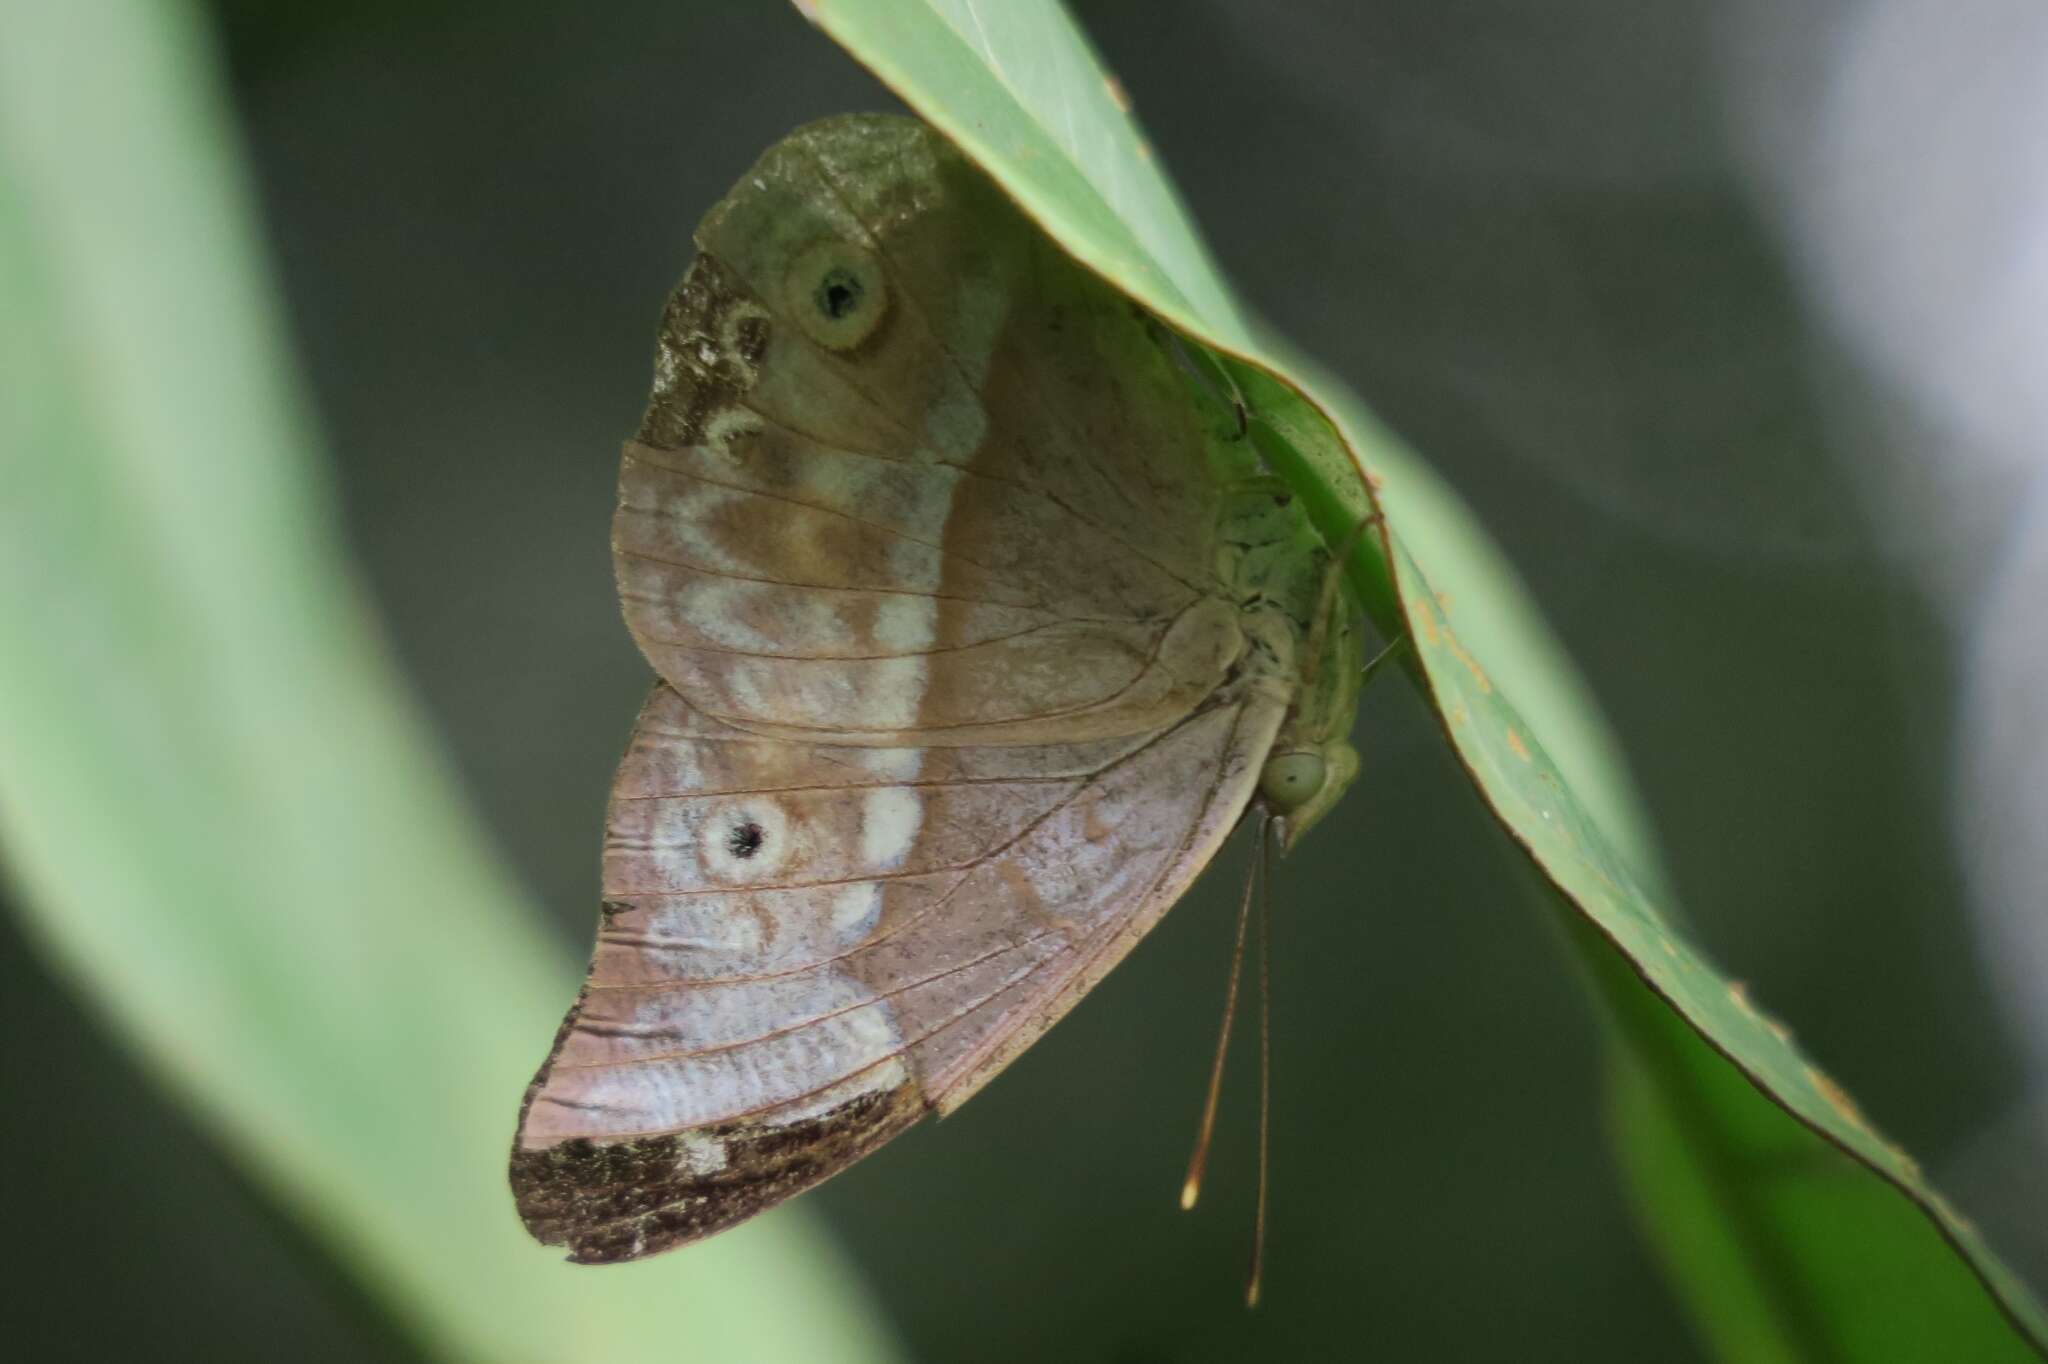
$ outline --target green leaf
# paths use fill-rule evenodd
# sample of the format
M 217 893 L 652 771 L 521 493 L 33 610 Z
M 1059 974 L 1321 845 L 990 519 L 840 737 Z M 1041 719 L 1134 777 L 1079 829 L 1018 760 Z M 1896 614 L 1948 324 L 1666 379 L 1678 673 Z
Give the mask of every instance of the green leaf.
M 798 0 L 811 19 L 986 169 L 1074 256 L 1231 365 L 1257 414 L 1255 435 L 1334 542 L 1375 505 L 1384 515 L 1384 558 L 1357 555 L 1351 581 L 1379 627 L 1413 634 L 1415 671 L 1488 807 L 1571 908 L 1575 942 L 1625 1039 L 1617 1095 L 1629 1163 L 1707 1335 L 1733 1359 L 1897 1358 L 1902 1339 L 1940 1342 L 1922 1357 L 1999 1358 L 2048 1348 L 2048 1318 L 1968 1226 L 1791 1041 L 1688 945 L 1674 924 L 1669 893 L 1604 724 L 1516 578 L 1451 493 L 1336 385 L 1255 329 L 1231 297 L 1129 113 L 1069 17 L 1051 0 Z M 1917 1313 L 1914 1338 L 1891 1327 Z M 1682 1247 L 1711 1244 L 1726 1253 L 1694 1255 Z
M 30 927 L 62 970 L 112 1019 L 157 1075 L 434 1351 L 469 1360 L 883 1359 L 887 1343 L 844 1268 L 801 1214 L 777 1216 L 677 1258 L 600 1273 L 569 1266 L 528 1239 L 514 1215 L 504 1173 L 518 1099 L 574 985 L 575 965 L 543 939 L 537 916 L 490 857 L 396 676 L 341 553 L 207 45 L 187 6 L 132 0 L 80 5 L 0 0 L 0 477 L 0 825 Z
M 1610 1079 L 1611 1116 L 1619 1129 L 1624 1166 L 1654 1242 L 1719 1358 L 1753 1364 L 1814 1360 L 1989 1360 L 2034 1357 L 1998 1315 L 1985 1310 L 1984 1287 L 1964 1259 L 1933 1247 L 1924 1213 L 1779 1108 L 1758 1100 L 1753 1088 L 1637 980 L 1617 954 L 1605 950 L 1583 919 L 1570 915 L 1599 989 L 1621 1019 L 1625 1039 Z

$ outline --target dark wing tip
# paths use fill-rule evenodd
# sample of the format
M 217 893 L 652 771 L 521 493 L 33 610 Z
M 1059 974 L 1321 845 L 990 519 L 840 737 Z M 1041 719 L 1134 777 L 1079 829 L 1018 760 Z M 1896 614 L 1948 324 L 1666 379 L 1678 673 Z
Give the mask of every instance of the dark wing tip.
M 611 1264 L 657 1254 L 725 1229 L 825 1180 L 915 1122 L 927 1110 L 915 1085 L 907 1083 L 894 1089 L 865 1092 L 822 1112 L 780 1123 L 770 1115 L 678 1133 L 606 1142 L 580 1138 L 537 1150 L 515 1149 L 510 1162 L 510 1180 L 518 1210 L 529 1231 L 544 1244 L 567 1245 L 572 1263 Z

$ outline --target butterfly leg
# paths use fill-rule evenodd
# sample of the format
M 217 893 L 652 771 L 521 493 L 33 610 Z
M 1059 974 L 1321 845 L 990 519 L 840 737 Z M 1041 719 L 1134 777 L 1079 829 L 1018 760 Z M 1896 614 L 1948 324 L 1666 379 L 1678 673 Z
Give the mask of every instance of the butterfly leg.
M 1326 649 L 1330 631 L 1337 612 L 1344 608 L 1341 591 L 1344 568 L 1369 529 L 1382 520 L 1381 514 L 1375 510 L 1361 518 L 1334 552 L 1326 569 L 1304 654 L 1303 691 L 1311 693 Z

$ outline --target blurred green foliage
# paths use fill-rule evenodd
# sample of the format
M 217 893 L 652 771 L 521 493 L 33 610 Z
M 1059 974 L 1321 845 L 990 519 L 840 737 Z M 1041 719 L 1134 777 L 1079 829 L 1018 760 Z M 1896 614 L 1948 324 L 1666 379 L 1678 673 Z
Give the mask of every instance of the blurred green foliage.
M 0 151 L 8 171 L 0 202 L 0 367 L 10 376 L 0 414 L 0 532 L 10 585 L 0 615 L 0 821 L 35 934 L 156 1071 L 427 1347 L 451 1357 L 513 1359 L 725 1358 L 754 1349 L 783 1357 L 886 1358 L 885 1335 L 798 1213 L 722 1241 L 650 1290 L 649 1273 L 581 1274 L 527 1241 L 511 1214 L 502 1171 L 518 1096 L 572 989 L 573 969 L 485 850 L 396 678 L 337 547 L 205 37 L 182 7 L 112 0 L 92 6 L 11 5 L 0 17 Z

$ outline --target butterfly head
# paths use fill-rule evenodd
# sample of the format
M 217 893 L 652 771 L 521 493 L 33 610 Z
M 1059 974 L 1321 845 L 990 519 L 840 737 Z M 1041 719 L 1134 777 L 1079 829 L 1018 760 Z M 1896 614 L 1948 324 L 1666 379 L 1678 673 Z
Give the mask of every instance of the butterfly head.
M 1359 755 L 1347 739 L 1339 738 L 1316 747 L 1276 747 L 1266 758 L 1259 781 L 1259 794 L 1268 812 L 1281 821 L 1284 832 L 1283 846 L 1289 849 L 1334 806 L 1359 772 Z

